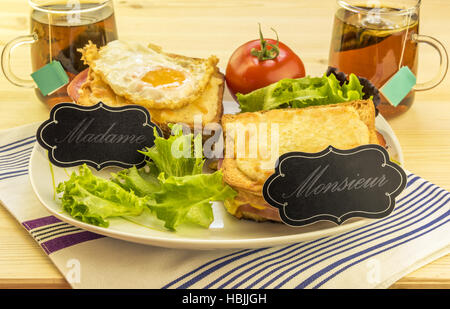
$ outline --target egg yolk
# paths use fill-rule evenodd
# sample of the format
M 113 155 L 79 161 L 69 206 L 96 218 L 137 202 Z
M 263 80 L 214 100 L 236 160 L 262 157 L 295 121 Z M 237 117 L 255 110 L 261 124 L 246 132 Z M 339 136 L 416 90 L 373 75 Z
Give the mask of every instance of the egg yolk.
M 145 76 L 141 80 L 155 87 L 168 85 L 173 86 L 179 86 L 187 78 L 183 72 L 169 68 L 158 68 L 158 69 L 147 72 Z

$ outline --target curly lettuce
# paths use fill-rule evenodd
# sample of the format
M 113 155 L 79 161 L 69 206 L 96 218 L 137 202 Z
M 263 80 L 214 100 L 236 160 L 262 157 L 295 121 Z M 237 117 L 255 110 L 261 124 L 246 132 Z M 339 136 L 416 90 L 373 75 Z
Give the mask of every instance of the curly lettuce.
M 147 167 L 139 170 L 135 168 L 123 171 L 113 176 L 113 181 L 117 183 L 123 188 L 140 196 L 145 195 L 149 197 L 148 207 L 160 220 L 164 221 L 166 229 L 174 230 L 182 223 L 192 223 L 206 228 L 214 221 L 211 203 L 213 201 L 223 201 L 234 197 L 237 193 L 223 182 L 221 170 L 211 174 L 202 174 L 203 167 L 205 162 L 203 155 L 202 142 L 202 136 L 190 134 L 183 135 L 182 126 L 176 125 L 171 127 L 173 135 L 166 139 L 155 135 L 155 145 L 141 152 L 153 160 L 148 162 Z
M 155 145 L 141 152 L 152 160 L 149 164 L 150 168 L 156 167 L 158 170 L 168 176 L 180 176 L 200 174 L 202 173 L 203 166 L 205 161 L 203 157 L 202 142 L 202 137 L 199 133 L 197 136 L 190 134 L 183 135 L 182 126 L 178 125 L 172 126 L 171 124 L 172 134 L 168 139 L 158 136 L 155 129 Z
M 155 133 L 156 140 L 154 146 L 143 151 L 151 160 L 147 162 L 147 166 L 139 169 L 134 167 L 111 174 L 111 180 L 103 179 L 94 175 L 86 165 L 80 167 L 79 174 L 73 173 L 69 180 L 58 185 L 57 193 L 62 193 L 62 207 L 73 217 L 84 222 L 104 227 L 109 225 L 108 218 L 122 216 L 139 216 L 146 208 L 159 219 L 163 221 L 166 228 L 173 231 L 181 224 L 188 223 L 207 228 L 214 220 L 211 201 L 223 201 L 233 198 L 237 194 L 234 190 L 223 182 L 222 171 L 217 171 L 212 174 L 201 174 L 205 161 L 202 154 L 201 134 L 194 138 L 193 134 L 183 135 L 180 126 L 173 126 L 174 135 L 166 139 L 160 137 Z
M 124 189 L 129 192 L 132 192 L 138 196 L 141 197 L 147 196 L 160 189 L 160 183 L 158 179 L 158 171 L 154 168 L 147 169 L 143 168 L 137 169 L 134 165 L 132 168 L 126 169 L 119 172 L 117 174 L 113 173 L 112 175 L 111 181 L 122 187 Z
M 149 197 L 139 197 L 111 181 L 94 176 L 89 168 L 85 164 L 79 167 L 79 173 L 73 172 L 69 180 L 59 184 L 57 188 L 57 193 L 63 193 L 61 200 L 62 204 L 62 208 L 74 218 L 87 223 L 103 227 L 108 227 L 109 223 L 108 218 L 124 216 L 138 216 L 143 212 L 149 200 Z
M 349 74 L 349 80 L 341 85 L 333 73 L 328 76 L 318 77 L 307 77 L 296 79 L 283 79 L 271 85 L 256 90 L 247 94 L 237 94 L 237 98 L 242 112 L 251 112 L 283 108 L 301 108 L 310 106 L 331 104 L 345 102 L 361 99 L 364 97 L 363 88 L 357 76 L 353 74 Z
M 161 184 L 161 190 L 155 192 L 151 195 L 152 199 L 149 203 L 149 209 L 156 214 L 157 218 L 165 222 L 165 227 L 171 230 L 175 230 L 177 226 L 183 223 L 189 223 L 198 225 L 207 228 L 214 220 L 211 201 L 223 201 L 234 197 L 237 193 L 227 185 L 223 185 L 222 174 L 221 170 L 211 174 L 201 174 L 178 177 L 172 176 L 165 178 L 163 172 L 159 177 Z

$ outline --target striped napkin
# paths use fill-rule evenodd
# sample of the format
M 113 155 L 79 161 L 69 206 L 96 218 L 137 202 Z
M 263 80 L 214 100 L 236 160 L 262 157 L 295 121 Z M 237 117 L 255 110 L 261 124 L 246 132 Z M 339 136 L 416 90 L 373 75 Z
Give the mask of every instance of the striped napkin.
M 141 245 L 101 236 L 67 224 L 50 215 L 35 197 L 28 179 L 28 161 L 35 142 L 34 134 L 38 123 L 0 132 L 0 199 L 2 203 L 39 244 L 55 265 L 74 288 L 281 288 L 386 288 L 404 275 L 449 252 L 450 240 L 450 193 L 409 172 L 407 189 L 397 199 L 396 207 L 391 215 L 346 233 L 305 242 L 267 248 L 236 250 L 218 250 L 202 251 L 170 249 Z

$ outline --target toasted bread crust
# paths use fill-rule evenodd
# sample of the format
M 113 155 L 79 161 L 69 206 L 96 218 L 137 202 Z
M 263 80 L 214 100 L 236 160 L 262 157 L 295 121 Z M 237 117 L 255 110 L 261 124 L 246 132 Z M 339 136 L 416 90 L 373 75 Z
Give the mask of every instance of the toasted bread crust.
M 242 171 L 239 168 L 236 158 L 224 158 L 222 165 L 224 181 L 236 189 L 259 195 L 261 195 L 262 185 L 261 181 L 257 181 L 256 179 L 252 179 Z M 359 100 L 346 103 L 341 103 L 323 106 L 316 106 L 306 108 L 308 109 L 328 109 L 337 106 L 343 107 L 350 106 L 354 108 L 359 116 L 359 119 L 368 127 L 368 143 L 373 144 L 380 144 L 375 127 L 375 108 L 371 100 Z M 225 132 L 228 124 L 244 119 L 251 119 L 256 114 L 260 114 L 271 113 L 271 119 L 276 119 L 286 115 L 282 113 L 295 113 L 298 109 L 289 109 L 280 114 L 279 110 L 264 111 L 253 113 L 245 113 L 234 115 L 224 115 L 222 118 L 222 124 Z
M 281 222 L 281 218 L 278 209 L 268 204 L 261 195 L 257 195 L 252 193 L 246 192 L 242 190 L 238 190 L 238 194 L 234 199 L 245 203 L 237 208 L 236 212 L 233 215 L 238 218 L 250 219 L 256 221 L 261 222 L 266 221 Z M 251 205 L 256 205 L 259 207 L 257 208 Z
M 279 223 L 279 221 L 271 220 L 269 219 L 252 212 L 249 212 L 243 211 L 241 212 L 240 213 L 240 217 L 236 216 L 237 218 L 242 219 L 252 220 L 258 222 L 263 222 L 270 221 L 275 223 Z
M 112 106 L 121 106 L 128 105 L 133 103 L 122 97 L 115 94 L 112 89 L 91 70 L 89 71 L 87 80 L 83 83 L 78 91 L 79 97 L 77 101 L 78 104 L 88 106 L 93 105 L 100 101 Z M 224 89 L 224 75 L 217 69 L 212 78 L 211 79 L 211 83 L 215 80 L 213 79 L 219 80 L 217 88 L 217 99 L 214 103 L 212 116 L 207 116 L 211 114 L 208 110 L 202 113 L 203 122 L 203 126 L 210 123 L 220 123 L 223 112 L 223 104 L 222 104 Z M 176 122 L 169 119 L 164 119 L 164 116 L 157 117 L 166 111 L 164 110 L 157 110 L 149 109 L 152 119 L 161 129 L 165 136 L 169 136 L 171 132 L 168 126 L 171 123 Z M 169 110 L 165 113 L 171 113 L 176 118 L 178 112 L 181 116 L 185 116 L 187 106 L 179 109 Z M 182 121 L 193 131 L 194 129 L 194 115 L 191 115 L 189 121 Z M 206 93 L 197 100 L 207 100 Z
M 222 73 L 217 70 L 214 76 L 221 79 L 222 81 L 219 86 L 217 90 L 217 103 L 215 109 L 214 115 L 212 119 L 208 119 L 204 121 L 203 126 L 209 123 L 221 123 L 221 119 L 223 115 L 223 104 L 222 104 L 225 85 L 224 81 L 225 77 Z M 156 121 L 158 125 L 164 133 L 165 136 L 168 136 L 172 133 L 168 125 L 171 122 L 158 122 Z M 186 122 L 192 132 L 194 129 L 194 121 L 190 122 Z M 203 138 L 208 138 L 205 134 Z
M 145 107 L 148 109 L 178 109 L 200 98 L 209 84 L 211 77 L 216 73 L 218 60 L 217 56 L 211 56 L 204 59 L 185 56 L 172 53 L 163 52 L 161 47 L 153 44 L 148 44 L 147 48 L 154 51 L 158 54 L 172 59 L 186 68 L 199 67 L 204 67 L 204 71 L 200 79 L 191 93 L 182 97 L 174 99 L 167 98 L 160 100 L 139 96 L 132 92 L 128 92 L 126 88 L 113 86 L 115 94 L 123 99 Z M 127 43 L 119 41 L 114 41 L 107 45 L 99 48 L 90 41 L 87 45 L 77 50 L 82 54 L 81 59 L 89 66 L 104 83 L 109 84 L 107 75 L 103 71 L 98 68 L 101 67 L 102 54 L 107 53 L 109 45 L 118 44 L 127 48 L 136 48 L 135 44 Z

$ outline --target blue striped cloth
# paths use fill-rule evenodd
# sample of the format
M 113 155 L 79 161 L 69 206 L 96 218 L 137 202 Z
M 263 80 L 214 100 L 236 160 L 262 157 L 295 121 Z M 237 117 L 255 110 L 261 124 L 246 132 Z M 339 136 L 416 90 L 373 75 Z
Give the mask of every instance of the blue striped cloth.
M 389 216 L 343 234 L 282 246 L 258 249 L 197 251 L 159 248 L 130 243 L 87 232 L 63 222 L 52 216 L 41 206 L 35 197 L 28 180 L 28 161 L 35 142 L 34 134 L 37 124 L 0 132 L 0 199 L 2 203 L 40 245 L 49 257 L 74 288 L 243 288 L 248 289 L 275 288 L 385 288 L 409 272 L 449 252 L 450 236 L 450 193 L 412 173 L 408 173 L 407 189 L 396 199 L 396 208 Z

